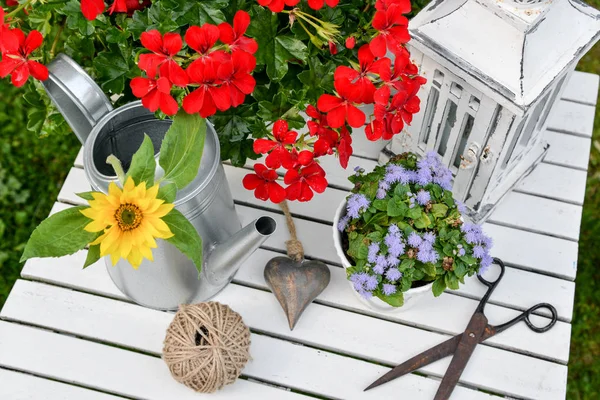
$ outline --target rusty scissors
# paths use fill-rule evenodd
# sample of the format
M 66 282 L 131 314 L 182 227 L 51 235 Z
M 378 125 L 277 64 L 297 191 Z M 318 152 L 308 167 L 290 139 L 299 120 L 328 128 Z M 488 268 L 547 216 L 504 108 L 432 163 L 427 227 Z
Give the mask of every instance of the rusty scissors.
M 419 354 L 394 368 L 382 376 L 365 389 L 365 391 L 376 387 L 448 356 L 454 355 L 435 396 L 434 400 L 445 400 L 449 398 L 472 354 L 476 346 L 484 341 L 522 321 L 533 331 L 539 333 L 546 332 L 554 326 L 558 319 L 556 309 L 548 303 L 540 303 L 530 308 L 515 318 L 501 325 L 490 325 L 484 313 L 485 306 L 494 290 L 504 275 L 505 269 L 504 263 L 499 258 L 494 258 L 494 264 L 499 265 L 501 270 L 498 278 L 490 282 L 478 274 L 477 279 L 489 288 L 478 306 L 464 332 L 424 352 Z M 551 315 L 550 323 L 540 327 L 533 324 L 530 319 L 531 313 L 541 309 L 548 309 Z

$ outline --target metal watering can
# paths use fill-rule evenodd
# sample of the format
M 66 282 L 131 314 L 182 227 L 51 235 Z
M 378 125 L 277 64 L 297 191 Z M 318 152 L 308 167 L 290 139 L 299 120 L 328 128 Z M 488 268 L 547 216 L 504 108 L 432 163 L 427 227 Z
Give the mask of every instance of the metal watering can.
M 204 263 L 200 278 L 193 263 L 174 246 L 163 240 L 157 240 L 158 248 L 153 250 L 154 262 L 144 260 L 137 271 L 122 259 L 114 268 L 106 256 L 107 271 L 118 288 L 136 303 L 156 309 L 169 310 L 177 309 L 180 304 L 204 301 L 214 296 L 230 282 L 244 260 L 252 254 L 276 229 L 276 221 L 267 216 L 260 217 L 242 229 L 236 211 L 220 158 L 220 148 L 217 134 L 211 124 L 207 122 L 207 132 L 202 161 L 196 177 L 192 183 L 178 193 L 174 206 L 187 217 L 203 239 Z M 145 133 L 150 137 L 157 152 L 170 125 L 171 120 L 159 120 L 138 101 L 114 109 L 102 91 L 77 63 L 64 54 L 60 54 L 48 65 L 49 79 L 43 83 L 47 93 L 84 146 L 84 169 L 93 190 L 107 192 L 109 183 L 118 180 L 111 166 L 105 162 L 111 153 L 118 157 L 126 170 L 135 151 L 139 148 Z

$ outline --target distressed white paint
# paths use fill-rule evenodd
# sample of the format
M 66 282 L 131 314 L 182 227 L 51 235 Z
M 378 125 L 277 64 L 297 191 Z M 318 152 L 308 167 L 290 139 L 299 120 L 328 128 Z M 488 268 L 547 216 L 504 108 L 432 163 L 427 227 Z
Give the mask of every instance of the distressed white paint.
M 579 71 L 575 71 L 570 78 L 562 94 L 562 99 L 592 105 L 597 105 L 598 90 L 600 81 L 600 76 L 593 74 Z
M 573 135 L 550 131 L 547 131 L 543 133 L 551 146 L 543 161 L 559 165 L 579 169 L 583 171 L 587 171 L 589 162 L 591 143 L 591 138 L 578 137 Z
M 387 321 L 347 312 L 316 304 L 310 307 L 302 317 L 311 324 L 300 324 L 290 333 L 277 303 L 270 293 L 231 284 L 214 299 L 229 305 L 244 316 L 244 320 L 251 328 L 322 348 L 389 365 L 396 363 L 447 339 L 447 336 L 424 331 Z M 11 320 L 18 316 L 17 320 L 72 333 L 83 337 L 100 338 L 105 341 L 127 347 L 143 347 L 146 352 L 160 355 L 165 330 L 171 319 L 171 314 L 143 308 L 139 306 L 45 285 L 19 281 L 15 287 L 14 300 L 5 307 L 2 314 L 3 318 Z M 564 395 L 563 383 L 566 379 L 567 367 L 546 361 L 486 346 L 481 346 L 476 349 L 459 382 L 513 396 L 536 398 L 540 393 L 548 393 L 548 398 L 559 398 Z M 288 386 L 301 375 L 288 378 L 285 370 L 291 367 L 288 359 L 273 360 L 276 351 L 260 353 L 254 350 L 254 335 L 251 350 L 253 360 L 244 371 L 246 375 Z M 322 365 L 318 369 L 305 364 L 302 378 L 312 380 L 332 380 L 340 372 Z M 364 384 L 373 378 L 371 374 L 349 382 L 344 378 L 346 395 L 333 395 L 339 398 L 358 397 Z M 424 368 L 420 372 L 435 376 L 443 375 L 451 359 L 447 358 Z M 385 389 L 400 391 L 410 398 L 411 385 L 401 379 Z M 415 389 L 426 389 L 437 385 L 436 381 L 420 377 Z M 534 382 L 540 382 L 541 386 L 519 382 L 519 375 L 527 372 Z M 281 369 L 277 377 L 262 375 L 265 368 L 273 369 L 278 363 Z M 365 398 L 381 398 L 386 391 L 378 390 L 368 394 Z M 273 347 L 277 347 L 277 339 L 262 337 Z M 378 340 L 365 340 L 376 331 Z M 333 383 L 329 389 L 338 389 Z M 307 353 L 317 351 L 306 348 Z
M 453 100 L 458 106 L 456 122 L 452 128 L 443 162 L 455 172 L 454 195 L 467 205 L 471 219 L 484 220 L 503 197 L 510 190 L 540 162 L 548 149 L 542 134 L 546 124 L 551 130 L 591 136 L 598 79 L 578 74 L 571 85 L 579 88 L 586 81 L 591 82 L 577 103 L 572 90 L 567 95 L 568 99 L 557 102 L 577 62 L 600 36 L 600 13 L 589 7 L 585 9 L 568 0 L 537 3 L 524 9 L 512 1 L 500 2 L 493 0 L 448 0 L 432 2 L 411 20 L 409 29 L 413 38 L 410 46 L 421 56 L 420 72 L 429 80 L 419 91 L 423 110 L 428 110 L 435 71 L 442 71 L 444 78 L 426 149 L 438 152 L 444 126 L 448 118 L 445 111 L 447 99 Z M 473 129 L 469 134 L 465 150 L 472 149 L 474 161 L 457 171 L 453 165 L 454 155 L 458 152 L 464 119 L 468 115 L 465 105 L 471 95 L 480 100 L 480 109 L 468 111 L 474 118 Z M 427 113 L 422 111 L 414 116 L 412 125 L 406 128 L 407 135 L 415 140 L 422 131 Z M 392 141 L 391 152 L 397 154 L 408 149 L 402 147 L 403 135 L 399 135 Z M 447 89 L 454 84 L 460 84 L 464 89 L 461 99 L 454 98 Z M 426 150 L 413 140 L 409 150 L 422 154 Z M 499 108 L 501 117 L 494 123 Z
M 0 398 L 7 400 L 118 400 L 123 398 L 75 386 L 54 381 L 15 371 L 0 369 Z

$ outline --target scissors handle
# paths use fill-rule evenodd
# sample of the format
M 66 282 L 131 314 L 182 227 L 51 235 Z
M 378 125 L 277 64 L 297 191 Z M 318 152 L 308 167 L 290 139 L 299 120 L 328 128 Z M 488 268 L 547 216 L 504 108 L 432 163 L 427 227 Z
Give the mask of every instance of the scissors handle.
M 485 305 L 486 305 L 491 295 L 503 277 L 505 270 L 505 266 L 502 260 L 498 258 L 494 257 L 494 264 L 497 264 L 501 269 L 500 273 L 496 279 L 492 281 L 488 281 L 488 280 L 484 278 L 478 273 L 477 277 L 479 281 L 488 287 L 488 290 L 481 300 L 477 308 L 476 312 L 480 312 L 483 313 Z
M 496 334 L 501 332 L 511 327 L 519 322 L 524 321 L 531 330 L 537 333 L 543 333 L 549 330 L 557 323 L 558 317 L 555 307 L 550 304 L 546 303 L 540 303 L 525 311 L 515 318 L 503 324 L 492 327 Z M 549 321 L 546 325 L 540 327 L 533 324 L 530 319 L 531 314 L 540 309 L 547 309 L 551 313 L 551 317 Z

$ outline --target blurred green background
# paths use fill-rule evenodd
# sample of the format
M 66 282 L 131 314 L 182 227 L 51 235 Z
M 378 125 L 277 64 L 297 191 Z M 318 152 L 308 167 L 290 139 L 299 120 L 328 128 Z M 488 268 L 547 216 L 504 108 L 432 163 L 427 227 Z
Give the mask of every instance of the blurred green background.
M 22 90 L 12 87 L 6 79 L 0 82 L 0 309 L 23 266 L 18 262 L 25 242 L 36 225 L 48 215 L 80 146 L 74 135 L 39 138 L 26 130 L 26 106 L 22 98 Z M 600 292 L 598 287 L 600 280 L 600 247 L 597 242 L 600 237 L 600 113 L 596 113 L 580 241 L 578 270 L 569 367 L 568 399 L 600 399 Z M 600 45 L 596 45 L 579 63 L 577 70 L 600 74 Z M 600 10 L 600 0 L 587 1 Z

